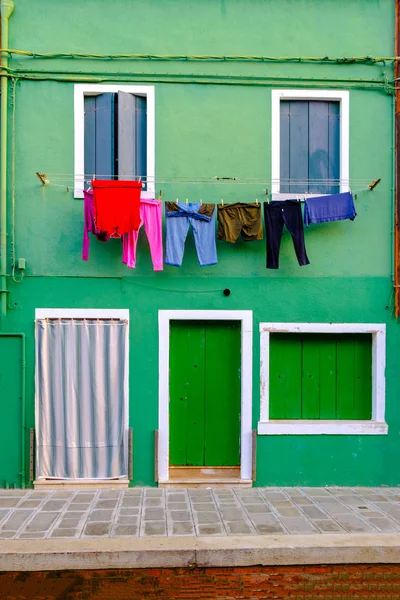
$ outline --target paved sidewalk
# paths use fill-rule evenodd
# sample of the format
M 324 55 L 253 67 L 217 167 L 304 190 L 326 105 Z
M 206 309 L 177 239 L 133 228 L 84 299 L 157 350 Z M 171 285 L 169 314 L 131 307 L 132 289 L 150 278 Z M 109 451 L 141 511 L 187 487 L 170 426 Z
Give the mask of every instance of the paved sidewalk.
M 112 489 L 69 491 L 0 490 L 0 538 L 16 539 L 71 538 L 90 538 L 212 536 L 253 536 L 291 534 L 356 534 L 397 534 L 400 530 L 400 488 L 270 488 L 183 489 L 132 488 L 120 491 Z

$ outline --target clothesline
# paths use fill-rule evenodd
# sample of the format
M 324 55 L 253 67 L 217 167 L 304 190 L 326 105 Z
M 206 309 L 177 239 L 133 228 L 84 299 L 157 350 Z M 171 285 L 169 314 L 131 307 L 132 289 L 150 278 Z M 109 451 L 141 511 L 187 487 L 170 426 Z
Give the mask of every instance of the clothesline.
M 302 197 L 312 194 L 313 195 L 323 195 L 323 192 L 292 192 L 288 191 L 290 192 L 285 192 L 285 195 L 292 195 L 296 199 L 302 202 L 305 200 Z M 46 185 L 63 188 L 67 191 L 72 191 L 72 187 L 76 191 L 82 192 L 87 191 L 86 188 L 76 187 L 72 186 L 66 186 L 66 184 L 62 184 L 52 183 L 50 180 Z M 174 197 L 169 199 L 165 198 L 163 192 L 160 197 L 155 192 L 154 197 L 158 196 L 159 200 L 167 202 L 175 202 L 180 199 Z M 354 197 L 355 196 L 363 191 L 370 191 L 370 187 L 367 186 L 356 190 L 350 190 Z M 262 196 L 260 193 L 260 198 L 263 199 L 265 195 L 265 191 L 269 197 L 268 190 L 262 190 Z M 218 200 L 211 203 L 223 202 L 224 204 L 225 200 L 223 198 Z M 248 202 L 255 202 L 259 200 L 259 198 L 257 198 Z M 185 196 L 182 201 L 189 200 Z M 164 182 L 158 182 L 160 184 Z M 226 204 L 230 204 L 227 201 Z M 201 198 L 200 202 L 203 200 Z
M 131 180 L 140 179 L 144 181 L 155 181 L 159 183 L 207 183 L 214 184 L 220 182 L 239 182 L 248 184 L 255 183 L 291 183 L 295 184 L 310 183 L 327 183 L 336 184 L 353 182 L 366 183 L 371 180 L 367 178 L 353 178 L 349 179 L 339 178 L 271 178 L 259 177 L 255 178 L 243 177 L 201 177 L 199 176 L 185 177 L 152 176 L 123 177 L 119 177 L 120 180 Z M 45 176 L 47 178 L 59 181 L 70 181 L 83 180 L 89 182 L 94 178 L 105 178 L 114 179 L 116 174 L 95 174 L 95 176 L 86 174 L 53 173 Z

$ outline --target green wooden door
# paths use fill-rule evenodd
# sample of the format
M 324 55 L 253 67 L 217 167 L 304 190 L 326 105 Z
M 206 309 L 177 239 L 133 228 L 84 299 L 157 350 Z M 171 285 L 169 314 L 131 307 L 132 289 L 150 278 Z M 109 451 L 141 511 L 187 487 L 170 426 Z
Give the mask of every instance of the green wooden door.
M 239 322 L 231 321 L 171 321 L 170 331 L 170 464 L 174 466 L 236 466 L 240 464 L 240 416 L 241 382 L 240 370 L 241 356 L 241 331 Z

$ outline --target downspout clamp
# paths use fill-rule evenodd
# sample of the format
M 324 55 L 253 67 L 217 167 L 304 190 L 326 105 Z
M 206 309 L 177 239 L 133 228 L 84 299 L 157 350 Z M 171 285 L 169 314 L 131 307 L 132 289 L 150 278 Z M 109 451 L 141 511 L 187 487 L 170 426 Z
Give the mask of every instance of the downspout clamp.
M 8 79 L 6 75 L 8 64 L 8 53 L 4 50 L 1 54 L 1 61 L 0 88 L 1 92 L 0 107 L 0 212 L 0 316 L 2 323 L 7 313 L 7 280 L 6 276 L 7 272 L 7 114 L 8 92 Z M 1 28 L 1 48 L 8 50 L 8 21 L 14 9 L 14 0 L 0 0 Z

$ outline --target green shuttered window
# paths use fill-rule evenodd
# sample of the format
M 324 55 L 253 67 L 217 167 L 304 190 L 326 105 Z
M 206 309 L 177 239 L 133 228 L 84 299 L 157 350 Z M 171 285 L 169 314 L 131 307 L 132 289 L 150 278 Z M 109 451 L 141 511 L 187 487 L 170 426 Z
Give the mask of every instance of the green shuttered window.
M 84 95 L 84 154 L 85 176 L 90 177 L 94 175 L 98 178 L 132 179 L 141 176 L 144 180 L 143 189 L 146 190 L 147 164 L 147 102 L 146 97 L 123 92 L 116 93 L 106 93 L 95 95 Z
M 340 176 L 340 102 L 336 101 L 304 100 L 280 100 L 280 193 L 317 194 L 331 194 L 340 192 L 338 182 Z
M 272 333 L 270 339 L 270 386 L 269 393 L 270 409 L 270 419 L 275 420 L 319 419 L 324 420 L 370 420 L 372 416 L 372 338 L 370 334 L 310 334 Z

